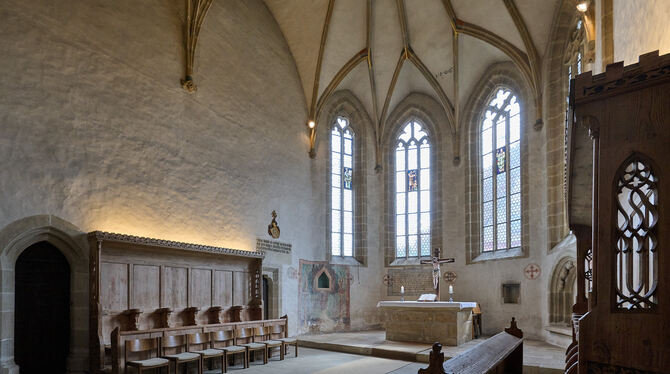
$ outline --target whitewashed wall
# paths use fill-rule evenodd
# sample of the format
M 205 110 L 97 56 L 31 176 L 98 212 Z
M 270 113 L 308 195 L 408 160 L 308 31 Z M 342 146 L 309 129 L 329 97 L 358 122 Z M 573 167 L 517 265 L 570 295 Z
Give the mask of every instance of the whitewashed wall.
M 274 19 L 261 0 L 214 2 L 200 34 L 194 73 L 198 91 L 191 95 L 181 88 L 184 60 L 182 34 L 185 11 L 184 1 L 5 1 L 0 4 L 0 67 L 7 75 L 0 97 L 0 228 L 25 217 L 48 214 L 61 218 L 83 232 L 102 230 L 150 237 L 253 250 L 258 236 L 266 239 L 271 210 L 278 210 L 282 241 L 293 244 L 293 256 L 269 256 L 265 264 L 280 267 L 297 266 L 298 258 L 314 258 L 323 246 L 323 238 L 313 217 L 321 203 L 314 191 L 312 162 L 308 157 L 305 102 L 293 59 Z M 281 313 L 295 321 L 297 280 L 285 278 Z
M 668 27 L 668 19 L 670 15 L 670 1 L 664 0 L 613 0 L 613 20 L 614 62 L 624 61 L 625 65 L 637 63 L 639 55 L 658 50 L 663 54 L 670 53 L 670 27 Z

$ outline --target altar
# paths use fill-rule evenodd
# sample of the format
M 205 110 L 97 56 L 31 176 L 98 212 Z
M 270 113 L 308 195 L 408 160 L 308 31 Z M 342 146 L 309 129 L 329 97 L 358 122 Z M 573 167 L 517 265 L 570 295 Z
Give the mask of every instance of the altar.
M 386 333 L 386 340 L 430 343 L 439 342 L 443 345 L 454 346 L 460 345 L 472 339 L 472 311 L 476 306 L 476 302 L 442 302 L 394 301 L 381 301 L 376 306 L 381 309 Z

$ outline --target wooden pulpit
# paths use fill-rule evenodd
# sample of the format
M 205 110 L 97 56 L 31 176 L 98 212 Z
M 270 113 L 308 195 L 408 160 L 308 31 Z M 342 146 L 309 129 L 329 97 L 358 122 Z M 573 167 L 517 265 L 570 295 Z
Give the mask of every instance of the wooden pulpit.
M 577 77 L 570 95 L 577 126 L 585 126 L 593 140 L 593 183 L 592 229 L 585 232 L 592 232 L 592 269 L 581 269 L 593 283 L 588 302 L 588 310 L 577 323 L 578 345 L 572 347 L 575 364 L 565 372 L 594 373 L 665 373 L 670 366 L 670 55 L 660 56 L 655 52 L 640 56 L 639 63 L 625 67 L 620 63 L 609 65 L 605 73 L 594 76 L 587 72 Z M 578 261 L 590 259 L 581 255 Z

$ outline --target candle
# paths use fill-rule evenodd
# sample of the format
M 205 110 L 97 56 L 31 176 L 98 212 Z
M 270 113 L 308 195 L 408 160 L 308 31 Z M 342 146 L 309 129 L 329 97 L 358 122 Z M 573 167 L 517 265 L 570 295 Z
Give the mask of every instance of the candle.
M 450 294 L 454 293 L 453 292 L 453 285 L 449 285 L 449 288 L 448 289 Z
M 401 293 L 404 294 L 404 286 L 401 286 Z

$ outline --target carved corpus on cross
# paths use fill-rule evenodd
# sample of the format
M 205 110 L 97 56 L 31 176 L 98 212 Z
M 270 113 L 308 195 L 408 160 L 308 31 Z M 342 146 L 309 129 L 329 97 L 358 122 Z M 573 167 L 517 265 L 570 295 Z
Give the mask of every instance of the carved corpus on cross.
M 421 260 L 420 263 L 423 264 L 431 264 L 433 267 L 432 271 L 433 285 L 434 290 L 437 297 L 437 301 L 440 301 L 440 291 L 439 287 L 440 277 L 440 264 L 445 263 L 452 263 L 456 260 L 453 258 L 440 258 L 440 248 L 434 248 L 433 258 L 432 256 L 430 260 Z

